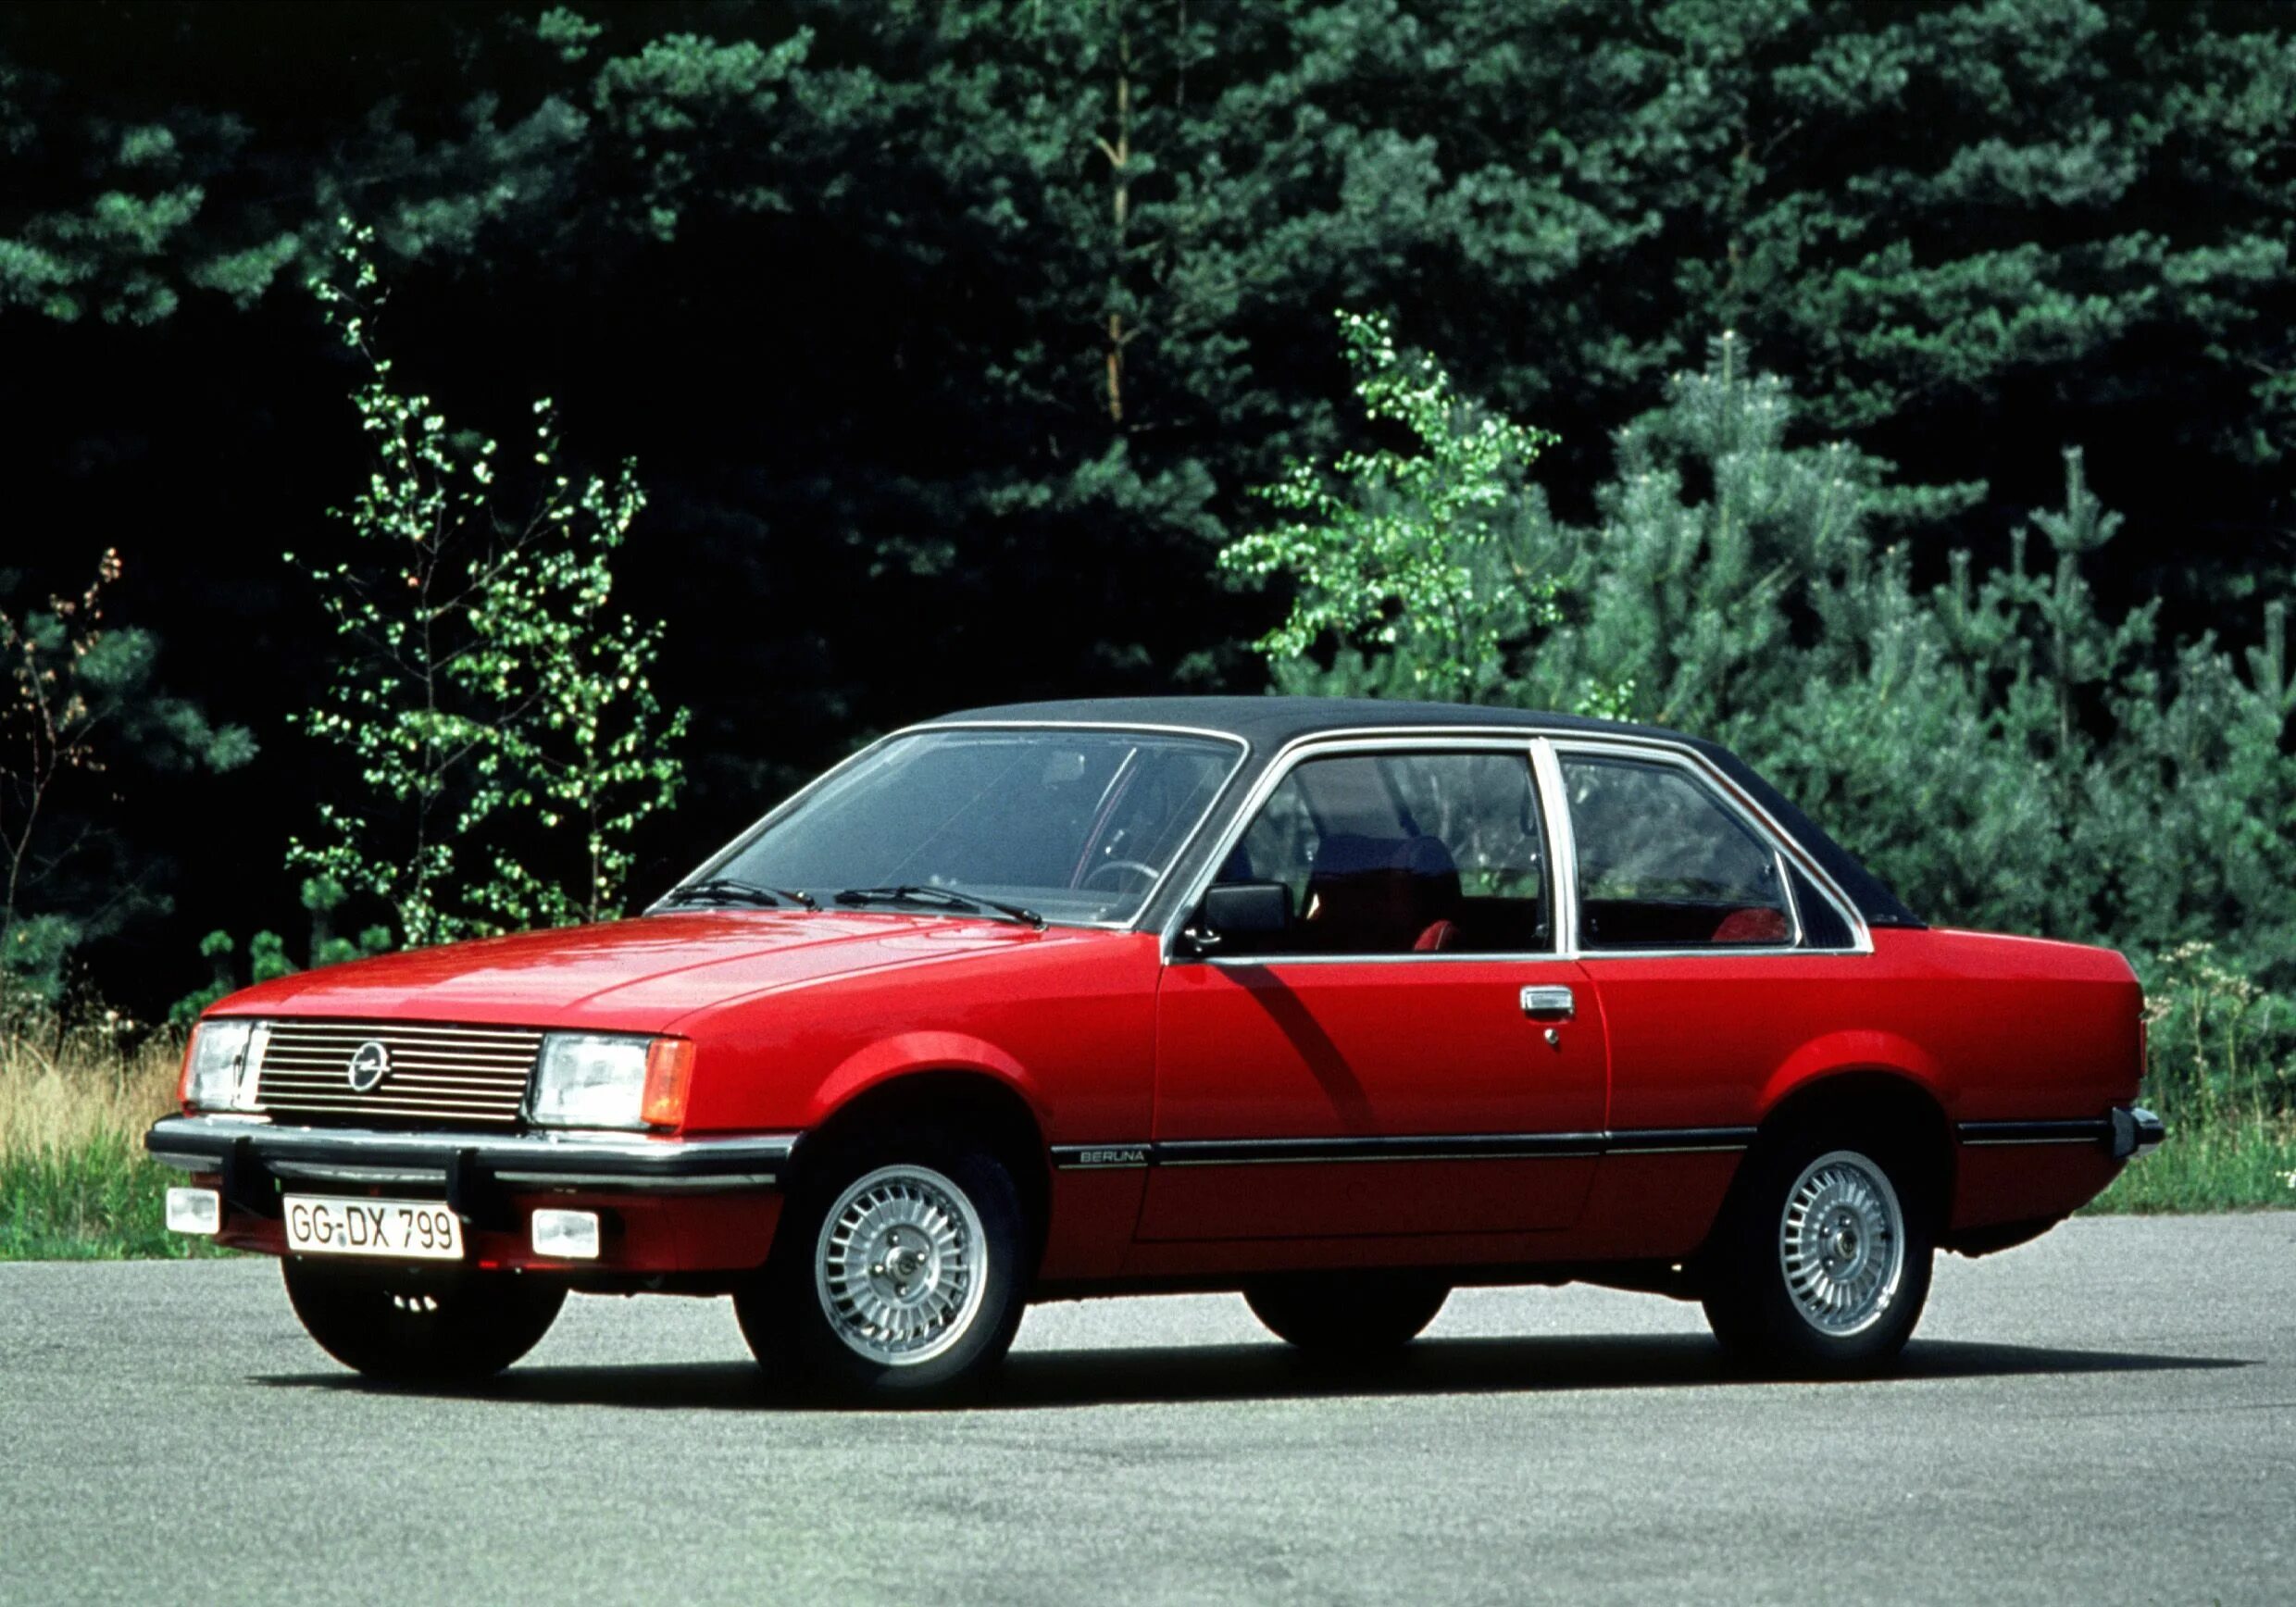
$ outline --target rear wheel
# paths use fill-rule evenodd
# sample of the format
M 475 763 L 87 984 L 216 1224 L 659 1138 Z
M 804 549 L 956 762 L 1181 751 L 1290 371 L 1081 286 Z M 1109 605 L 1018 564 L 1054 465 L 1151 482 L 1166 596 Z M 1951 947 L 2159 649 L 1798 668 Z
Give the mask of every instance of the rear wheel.
M 1243 1296 L 1256 1317 L 1272 1332 L 1304 1352 L 1335 1358 L 1366 1358 L 1397 1351 L 1416 1337 L 1437 1316 L 1449 1296 L 1449 1286 L 1439 1280 L 1408 1274 L 1328 1273 L 1286 1276 L 1247 1285 Z
M 982 1384 L 1007 1351 L 1023 1312 L 1026 1281 L 1024 1216 L 1018 1190 L 1004 1165 L 986 1151 L 918 1129 L 845 1150 L 814 1166 L 789 1203 L 768 1263 L 735 1298 L 736 1314 L 753 1352 L 767 1371 L 852 1399 L 925 1400 L 958 1395 Z
M 1704 1308 L 1716 1335 L 1734 1355 L 1766 1370 L 1800 1376 L 1838 1377 L 1875 1373 L 1893 1363 L 1917 1324 L 1929 1285 L 1934 1248 L 1934 1212 L 1919 1170 L 1889 1146 L 1864 1135 L 1813 1133 L 1782 1137 L 1751 1156 L 1749 1176 L 1716 1232 L 1706 1257 Z
M 357 1372 L 387 1382 L 466 1383 L 493 1376 L 524 1356 L 546 1334 L 563 1304 L 565 1286 L 515 1274 L 464 1271 L 443 1273 L 341 1266 L 289 1258 L 281 1263 L 285 1288 L 293 1308 L 311 1337 L 333 1358 Z

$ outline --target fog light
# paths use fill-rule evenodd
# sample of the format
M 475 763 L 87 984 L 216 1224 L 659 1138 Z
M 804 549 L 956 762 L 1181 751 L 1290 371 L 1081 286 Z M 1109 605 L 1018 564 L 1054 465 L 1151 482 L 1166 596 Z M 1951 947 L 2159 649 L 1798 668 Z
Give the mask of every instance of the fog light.
M 600 1255 L 600 1219 L 597 1213 L 557 1209 L 536 1209 L 531 1215 L 531 1244 L 534 1254 L 560 1259 L 596 1259 Z
M 166 1227 L 172 1231 L 192 1235 L 213 1236 L 218 1232 L 222 1222 L 222 1206 L 219 1193 L 214 1190 L 172 1186 L 166 1193 Z

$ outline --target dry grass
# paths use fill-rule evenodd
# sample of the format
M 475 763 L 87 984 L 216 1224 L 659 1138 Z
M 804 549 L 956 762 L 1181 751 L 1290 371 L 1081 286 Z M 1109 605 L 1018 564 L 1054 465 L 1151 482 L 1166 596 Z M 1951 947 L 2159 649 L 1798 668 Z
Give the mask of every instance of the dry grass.
M 167 1234 L 162 1224 L 163 1195 L 170 1174 L 144 1155 L 141 1136 L 153 1119 L 174 1109 L 181 1045 L 168 1034 L 125 1042 L 112 1021 L 63 1032 L 20 1021 L 0 1034 L 0 1259 L 176 1256 L 211 1252 L 204 1243 Z
M 42 1041 L 30 1032 L 0 1036 L 0 1156 L 11 1159 L 79 1150 L 104 1139 L 138 1139 L 153 1120 L 174 1110 L 181 1049 L 170 1035 L 159 1035 L 124 1050 L 100 1031 L 80 1031 Z

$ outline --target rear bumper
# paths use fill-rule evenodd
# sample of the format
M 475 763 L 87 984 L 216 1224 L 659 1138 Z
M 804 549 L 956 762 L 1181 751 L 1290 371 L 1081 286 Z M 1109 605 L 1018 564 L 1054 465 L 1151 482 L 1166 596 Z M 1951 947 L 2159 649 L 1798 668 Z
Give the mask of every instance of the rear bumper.
M 471 1134 L 281 1126 L 238 1117 L 200 1115 L 162 1118 L 146 1134 L 145 1146 L 156 1160 L 187 1172 L 218 1174 L 254 1186 L 243 1204 L 258 1209 L 266 1179 L 353 1185 L 455 1189 L 458 1183 L 517 1190 L 574 1189 L 655 1193 L 767 1189 L 776 1187 L 797 1142 L 795 1134 L 665 1138 L 574 1133 Z
M 2114 1133 L 2111 1146 L 2112 1153 L 2117 1158 L 2140 1156 L 2151 1152 L 2165 1140 L 2165 1125 L 2160 1116 L 2143 1106 L 2118 1106 L 2111 1113 Z
M 2023 1146 L 2065 1144 L 2097 1144 L 2116 1161 L 2143 1155 L 2159 1147 L 2165 1138 L 2165 1125 L 2157 1115 L 2140 1105 L 2115 1106 L 2103 1116 L 2092 1118 L 1963 1122 L 1958 1128 L 1963 1144 L 1975 1147 Z

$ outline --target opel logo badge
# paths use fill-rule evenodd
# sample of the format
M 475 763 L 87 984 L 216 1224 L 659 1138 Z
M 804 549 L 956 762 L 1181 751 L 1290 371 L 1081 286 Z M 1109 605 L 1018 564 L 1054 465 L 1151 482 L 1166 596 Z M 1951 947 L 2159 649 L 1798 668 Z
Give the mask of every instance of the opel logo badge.
M 369 1040 L 360 1045 L 353 1053 L 348 1064 L 347 1081 L 353 1091 L 363 1094 L 372 1092 L 391 1072 L 391 1058 L 387 1046 L 380 1040 Z

